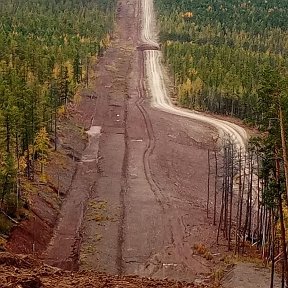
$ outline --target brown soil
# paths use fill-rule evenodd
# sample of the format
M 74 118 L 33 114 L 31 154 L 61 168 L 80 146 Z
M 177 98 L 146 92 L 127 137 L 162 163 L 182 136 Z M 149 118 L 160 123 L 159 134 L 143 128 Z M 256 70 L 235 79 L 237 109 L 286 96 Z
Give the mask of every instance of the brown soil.
M 29 200 L 29 209 L 25 212 L 28 217 L 18 225 L 13 228 L 10 234 L 6 247 L 9 251 L 17 253 L 35 253 L 39 255 L 46 250 L 48 244 L 53 234 L 53 231 L 57 221 L 62 201 L 65 197 L 70 186 L 77 166 L 77 159 L 76 155 L 80 155 L 86 144 L 83 138 L 81 130 L 75 126 L 75 113 L 71 113 L 69 119 L 62 119 L 58 127 L 58 151 L 50 153 L 49 161 L 45 169 L 47 176 L 47 183 L 42 183 L 39 179 L 39 171 L 36 172 L 34 181 L 23 180 L 22 188 L 26 196 Z M 75 157 L 70 156 L 75 154 Z
M 194 284 L 174 282 L 176 281 L 160 280 L 156 281 L 151 279 L 136 277 L 138 276 L 131 276 L 121 277 L 92 272 L 74 273 L 54 268 L 37 261 L 30 257 L 21 255 L 15 256 L 8 253 L 0 253 L 0 288 L 7 288 L 17 287 L 26 288 L 37 288 L 44 287 L 48 288 L 63 287 L 112 287 L 118 288 L 157 287 L 168 287 L 183 288 L 194 287 Z
M 222 288 L 255 288 L 270 287 L 271 277 L 271 273 L 270 269 L 251 263 L 238 263 L 230 270 L 224 278 L 222 282 Z M 276 273 L 274 276 L 274 287 L 281 287 L 281 279 Z

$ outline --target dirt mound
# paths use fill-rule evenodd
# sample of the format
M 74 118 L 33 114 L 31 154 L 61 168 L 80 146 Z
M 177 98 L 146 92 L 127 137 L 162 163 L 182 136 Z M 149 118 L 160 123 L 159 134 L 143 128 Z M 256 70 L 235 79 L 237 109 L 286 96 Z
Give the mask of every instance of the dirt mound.
M 16 268 L 30 268 L 35 267 L 40 264 L 36 260 L 29 256 L 25 255 L 18 255 L 16 256 L 12 254 L 6 252 L 2 252 L 0 255 L 0 266 L 13 266 Z
M 32 288 L 39 288 L 43 287 L 43 285 L 41 281 L 38 277 L 34 276 L 26 276 L 15 278 L 17 277 L 10 276 L 8 279 L 9 283 L 7 287 L 11 287 Z M 4 285 L 3 287 L 5 287 Z
M 111 287 L 120 288 L 153 287 L 182 288 L 195 287 L 193 284 L 185 282 L 180 282 L 165 280 L 158 280 L 147 278 L 143 278 L 136 276 L 111 276 L 103 273 L 87 272 L 72 273 L 72 272 L 60 270 L 60 269 L 48 266 L 39 261 L 34 259 L 30 256 L 20 255 L 15 255 L 4 252 L 0 254 L 0 288 L 12 287 L 23 288 L 35 288 L 46 287 L 50 288 L 55 287 Z

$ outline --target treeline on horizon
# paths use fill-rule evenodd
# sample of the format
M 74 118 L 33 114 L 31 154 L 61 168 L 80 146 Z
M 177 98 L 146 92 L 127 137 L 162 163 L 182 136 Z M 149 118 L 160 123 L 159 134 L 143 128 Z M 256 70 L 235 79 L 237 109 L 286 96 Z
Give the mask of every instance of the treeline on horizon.
M 92 57 L 97 58 L 109 44 L 111 32 L 114 25 L 115 0 L 2 0 L 0 4 L 0 142 L 0 205 L 1 211 L 8 211 L 11 203 L 13 208 L 11 214 L 15 213 L 16 194 L 19 195 L 20 178 L 33 179 L 35 167 L 34 163 L 36 159 L 40 161 L 42 167 L 46 160 L 49 142 L 51 140 L 56 141 L 57 119 L 63 111 L 66 104 L 72 101 L 76 90 L 81 82 L 88 83 L 88 67 Z
M 178 99 L 180 104 L 186 107 L 199 110 L 207 110 L 217 113 L 236 116 L 249 122 L 261 124 L 262 117 L 260 108 L 258 104 L 258 91 L 261 87 L 262 72 L 267 68 L 277 69 L 286 75 L 288 46 L 288 35 L 287 31 L 288 15 L 288 3 L 278 0 L 272 1 L 208 0 L 201 1 L 185 0 L 172 1 L 156 0 L 160 29 L 160 39 L 163 44 L 164 58 L 169 65 L 174 76 Z

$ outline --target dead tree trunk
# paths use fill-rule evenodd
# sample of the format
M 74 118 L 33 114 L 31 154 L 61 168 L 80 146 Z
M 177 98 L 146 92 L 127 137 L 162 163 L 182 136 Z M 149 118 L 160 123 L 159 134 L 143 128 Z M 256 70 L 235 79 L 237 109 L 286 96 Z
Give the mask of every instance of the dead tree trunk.
M 217 187 L 218 171 L 218 164 L 216 151 L 214 151 L 215 165 L 215 171 L 214 188 L 214 206 L 213 221 L 213 225 L 216 225 L 216 216 L 217 210 L 216 212 L 217 208 Z
M 232 212 L 233 202 L 233 185 L 234 163 L 234 152 L 233 145 L 232 143 L 229 155 L 230 161 L 229 160 L 231 169 L 229 169 L 230 175 L 229 192 L 230 196 L 229 207 L 229 222 L 228 239 L 228 250 L 231 250 L 231 238 L 232 222 L 232 218 L 233 210 Z
M 209 218 L 209 210 L 210 194 L 210 152 L 209 148 L 207 153 L 208 163 L 208 172 L 207 187 L 207 204 L 206 206 L 207 218 Z
M 274 243 L 275 237 L 274 216 L 274 212 L 272 207 L 271 220 L 271 240 L 272 244 L 271 249 L 271 259 L 272 263 L 271 266 L 271 275 L 270 288 L 273 288 L 274 286 L 274 273 L 275 267 L 274 254 Z
M 286 241 L 286 237 L 284 220 L 283 211 L 282 200 L 281 196 L 280 179 L 280 167 L 279 158 L 276 158 L 276 177 L 278 197 L 278 205 L 280 222 L 281 230 L 281 239 L 283 258 L 283 263 L 284 267 L 285 277 L 286 286 L 288 286 L 288 267 L 287 258 Z
M 235 254 L 240 252 L 239 251 L 240 234 L 240 230 L 241 224 L 240 216 L 242 213 L 242 211 L 240 213 L 240 206 L 242 210 L 242 169 L 242 155 L 241 148 L 238 157 L 238 169 L 239 173 L 238 198 L 237 207 L 236 222 L 235 241 Z
M 287 153 L 286 142 L 284 125 L 283 116 L 283 112 L 280 103 L 279 104 L 279 118 L 280 124 L 281 138 L 282 154 L 284 163 L 284 167 L 286 192 L 285 196 L 286 202 L 288 199 L 288 168 Z

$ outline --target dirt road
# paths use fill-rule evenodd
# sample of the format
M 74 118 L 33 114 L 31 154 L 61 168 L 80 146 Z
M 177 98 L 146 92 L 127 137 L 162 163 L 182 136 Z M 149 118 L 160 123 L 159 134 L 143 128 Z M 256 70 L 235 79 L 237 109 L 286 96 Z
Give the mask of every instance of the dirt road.
M 230 137 L 235 142 L 237 147 L 245 151 L 246 144 L 248 137 L 246 131 L 241 127 L 232 123 L 203 115 L 194 111 L 186 110 L 173 106 L 168 94 L 165 82 L 162 64 L 161 63 L 161 51 L 151 50 L 145 50 L 145 58 L 146 70 L 149 86 L 151 93 L 153 106 L 163 111 L 173 114 L 203 122 L 215 127 L 218 131 L 221 140 L 226 136 Z M 155 25 L 155 19 L 153 5 L 153 0 L 144 0 L 142 6 L 142 21 L 143 25 L 141 37 L 143 42 L 153 45 L 157 45 L 157 37 Z
M 125 148 L 123 156 L 122 178 L 110 174 L 114 157 L 110 155 L 112 149 L 108 149 L 104 123 L 100 140 L 99 156 L 101 171 L 86 214 L 80 260 L 80 269 L 95 269 L 111 273 L 130 274 L 153 277 L 166 277 L 190 280 L 199 277 L 199 273 L 209 273 L 213 264 L 201 257 L 193 253 L 193 245 L 200 242 L 210 247 L 215 240 L 216 229 L 205 216 L 205 204 L 207 184 L 206 179 L 207 169 L 207 147 L 213 148 L 217 131 L 211 128 L 205 123 L 199 123 L 187 118 L 183 118 L 151 108 L 149 96 L 146 89 L 144 57 L 147 51 L 137 50 L 142 41 L 138 36 L 141 28 L 135 29 L 141 7 L 137 1 L 122 1 L 119 7 L 117 38 L 104 58 L 113 50 L 113 57 L 109 60 L 114 61 L 118 76 L 124 88 L 120 91 L 111 86 L 111 94 L 117 93 L 117 99 L 122 99 L 121 106 L 126 112 L 123 121 Z M 121 63 L 125 63 L 128 71 L 121 67 Z M 123 151 L 115 148 L 118 155 Z
M 160 61 L 161 57 L 153 28 L 153 8 L 151 0 L 119 0 L 117 11 L 117 27 L 112 45 L 95 68 L 91 97 L 84 97 L 78 111 L 83 115 L 83 125 L 87 128 L 90 139 L 73 181 L 69 196 L 63 206 L 63 212 L 51 244 L 47 250 L 46 261 L 57 266 L 72 269 L 91 269 L 116 274 L 136 274 L 143 276 L 189 280 L 201 279 L 210 273 L 215 264 L 219 247 L 215 245 L 216 227 L 212 225 L 212 217 L 206 218 L 207 173 L 208 169 L 207 148 L 215 149 L 217 135 L 227 133 L 234 137 L 240 148 L 245 144 L 246 134 L 240 127 L 184 110 L 172 106 L 167 95 Z M 204 244 L 211 257 L 198 256 L 193 247 L 197 244 Z M 150 92 L 153 100 L 151 108 Z

